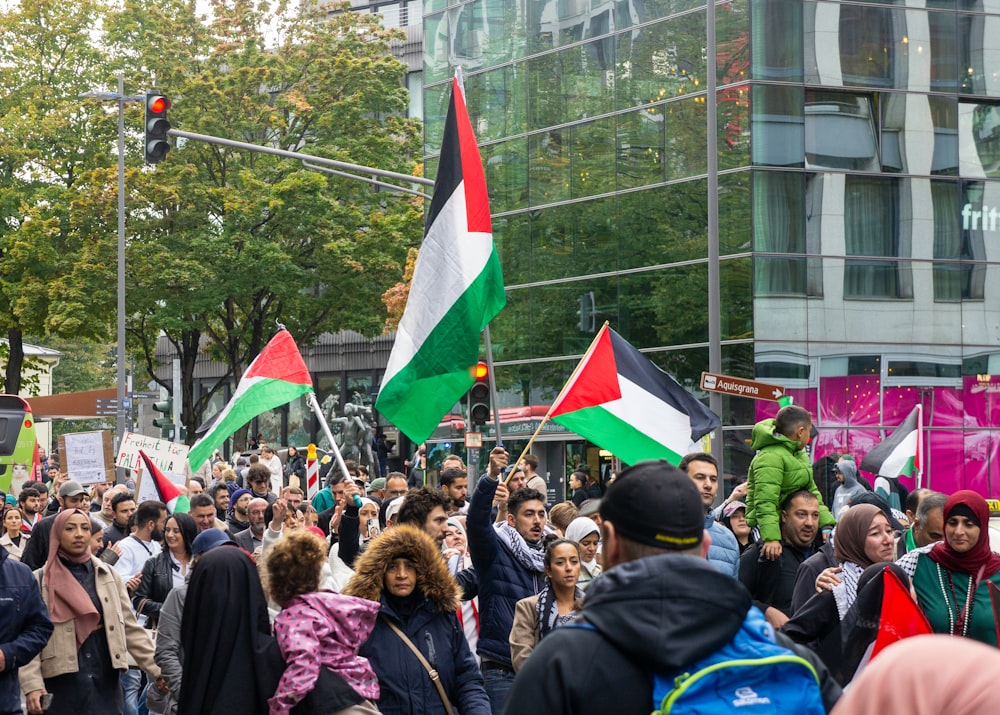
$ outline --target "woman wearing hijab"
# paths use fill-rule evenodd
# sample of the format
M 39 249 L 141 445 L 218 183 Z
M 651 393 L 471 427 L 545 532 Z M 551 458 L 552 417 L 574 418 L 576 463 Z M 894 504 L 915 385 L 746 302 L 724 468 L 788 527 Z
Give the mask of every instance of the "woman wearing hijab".
M 840 583 L 831 590 L 822 590 L 803 605 L 780 630 L 796 642 L 808 645 L 815 650 L 836 677 L 838 668 L 844 657 L 842 645 L 842 623 L 856 600 L 859 580 L 864 570 L 874 563 L 889 562 L 894 555 L 894 533 L 886 517 L 878 507 L 868 504 L 859 504 L 847 510 L 837 525 L 834 537 L 834 554 L 840 566 Z M 846 684 L 841 672 L 838 682 L 842 685 Z
M 597 557 L 600 540 L 600 531 L 596 523 L 588 517 L 578 517 L 571 522 L 566 531 L 565 538 L 578 544 L 580 548 L 581 568 L 580 567 L 578 587 L 584 591 L 594 579 L 601 574 L 601 565 L 597 562 Z
M 356 572 L 342 593 L 380 602 L 380 615 L 370 637 L 358 653 L 368 658 L 379 679 L 381 693 L 377 705 L 383 715 L 452 715 L 451 705 L 463 715 L 489 715 L 490 707 L 480 671 L 457 621 L 460 593 L 457 585 L 450 575 L 436 543 L 418 527 L 401 524 L 374 538 L 355 564 Z M 450 705 L 446 707 L 427 670 L 402 637 L 407 638 L 438 675 Z
M 443 557 L 445 558 L 450 573 L 455 576 L 460 572 L 473 567 L 471 556 L 468 551 L 468 541 L 464 516 L 452 516 L 447 519 L 445 532 Z M 458 619 L 463 631 L 470 649 L 479 664 L 480 662 L 477 649 L 479 633 L 479 600 L 476 596 L 469 600 L 463 600 L 457 613 Z
M 43 713 L 42 696 L 51 695 L 51 704 L 43 711 L 50 715 L 65 713 L 69 715 L 121 715 L 124 706 L 123 695 L 119 680 L 120 673 L 128 668 L 128 655 L 132 656 L 140 667 L 157 680 L 157 687 L 164 689 L 165 684 L 153 659 L 153 644 L 148 632 L 139 625 L 132 611 L 124 583 L 114 569 L 93 557 L 90 550 L 92 525 L 89 514 L 79 509 L 61 511 L 54 519 L 46 564 L 38 572 L 42 595 L 55 628 L 42 653 L 22 668 L 20 676 L 29 714 Z
M 582 607 L 584 593 L 578 584 L 581 567 L 581 549 L 577 542 L 567 538 L 552 540 L 546 548 L 544 559 L 546 579 L 545 585 L 540 593 L 517 602 L 509 640 L 510 644 L 512 664 L 515 671 L 519 670 L 538 642 L 554 629 L 573 620 Z
M 267 715 L 267 700 L 274 692 L 283 670 L 283 663 L 271 632 L 266 601 L 258 574 L 252 558 L 239 548 L 224 545 L 202 554 L 189 580 L 181 624 L 181 647 L 184 654 L 183 672 L 177 713 L 206 715 Z
M 989 510 L 983 496 L 968 490 L 962 490 L 949 497 L 943 509 L 945 540 L 906 554 L 897 562 L 912 578 L 918 601 L 935 632 L 969 637 L 995 647 L 998 643 L 996 617 L 991 603 L 989 582 L 1000 587 L 1000 557 L 991 551 L 988 532 Z
M 885 715 L 889 713 L 905 713 L 909 715 L 940 715 L 945 712 L 960 715 L 992 715 L 997 712 L 996 695 L 993 689 L 1000 669 L 1000 651 L 970 640 L 941 635 L 924 635 L 905 639 L 888 647 L 865 669 L 845 692 L 832 711 L 832 715 Z

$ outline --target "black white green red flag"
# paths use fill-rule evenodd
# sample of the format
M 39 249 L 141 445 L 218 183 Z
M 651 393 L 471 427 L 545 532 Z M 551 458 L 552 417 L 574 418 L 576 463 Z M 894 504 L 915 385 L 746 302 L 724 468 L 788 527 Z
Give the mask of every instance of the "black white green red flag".
M 415 267 L 408 298 L 376 402 L 378 411 L 417 444 L 429 437 L 442 418 L 473 385 L 472 370 L 480 359 L 480 333 L 506 303 L 500 264 L 493 240 L 489 205 L 483 167 L 459 81 L 455 77 L 444 130 L 441 153 L 431 201 L 425 221 L 425 234 Z
M 194 444 L 188 454 L 188 463 L 194 473 L 230 435 L 258 415 L 286 404 L 303 395 L 313 391 L 311 375 L 290 333 L 282 328 L 268 343 L 250 365 L 241 378 L 231 399 L 215 418 L 205 436 Z
M 665 459 L 675 465 L 706 434 L 719 427 L 722 420 L 671 377 L 605 324 L 569 381 L 550 409 L 549 418 L 614 454 L 629 465 L 645 460 Z
M 922 441 L 922 413 L 921 406 L 917 405 L 900 425 L 886 438 L 865 455 L 860 464 L 860 468 L 883 477 L 894 478 L 901 476 L 913 476 L 917 471 L 921 471 Z

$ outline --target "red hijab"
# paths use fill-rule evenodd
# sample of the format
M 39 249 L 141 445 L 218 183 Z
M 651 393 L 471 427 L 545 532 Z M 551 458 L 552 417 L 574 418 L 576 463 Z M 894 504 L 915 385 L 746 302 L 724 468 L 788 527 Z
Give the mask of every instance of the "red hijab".
M 961 490 L 951 495 L 947 500 L 943 510 L 945 526 L 956 506 L 963 505 L 975 515 L 980 527 L 979 539 L 972 549 L 964 553 L 957 552 L 948 544 L 947 539 L 935 545 L 929 553 L 930 559 L 951 571 L 964 573 L 978 579 L 988 579 L 1000 570 L 1000 556 L 991 552 L 989 536 L 989 510 L 985 499 L 977 493 L 969 490 Z
M 78 514 L 87 518 L 90 524 L 90 514 L 78 509 L 61 511 L 55 518 L 50 536 L 49 551 L 44 573 L 44 582 L 48 592 L 48 603 L 51 620 L 55 623 L 64 623 L 73 619 L 75 628 L 76 640 L 78 649 L 90 634 L 99 626 L 101 617 L 86 591 L 62 561 L 62 559 L 78 564 L 90 561 L 92 557 L 89 545 L 86 551 L 78 556 L 72 556 L 61 549 L 60 538 L 70 517 Z

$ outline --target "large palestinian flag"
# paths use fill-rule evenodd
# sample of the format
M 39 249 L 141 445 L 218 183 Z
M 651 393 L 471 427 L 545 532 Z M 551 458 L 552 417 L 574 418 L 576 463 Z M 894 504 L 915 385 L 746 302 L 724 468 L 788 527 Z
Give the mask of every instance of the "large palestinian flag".
M 664 459 L 676 465 L 700 438 L 720 426 L 720 418 L 605 324 L 548 414 L 551 419 L 614 454 L 629 465 L 640 461 Z
M 459 81 L 455 78 L 445 126 L 441 152 L 431 203 L 425 221 L 425 234 L 412 279 L 408 300 L 401 320 L 376 403 L 377 410 L 416 443 L 422 443 L 474 382 L 471 370 L 479 360 L 480 332 L 506 304 L 501 268 L 492 237 L 491 221 L 483 168 Z
M 891 478 L 902 476 L 910 476 L 921 469 L 922 441 L 922 421 L 921 406 L 917 405 L 900 425 L 886 438 L 865 455 L 860 464 L 860 468 L 884 477 Z
M 196 471 L 231 434 L 257 416 L 267 411 L 286 404 L 313 390 L 311 376 L 291 335 L 287 330 L 281 329 L 271 340 L 249 366 L 240 380 L 230 401 L 214 419 L 207 433 L 189 450 L 188 461 L 192 471 Z

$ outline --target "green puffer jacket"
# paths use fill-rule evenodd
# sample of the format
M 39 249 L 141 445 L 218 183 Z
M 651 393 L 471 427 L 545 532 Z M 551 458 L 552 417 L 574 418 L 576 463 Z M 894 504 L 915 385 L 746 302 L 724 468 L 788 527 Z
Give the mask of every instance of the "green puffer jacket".
M 775 419 L 764 419 L 753 427 L 751 449 L 758 450 L 749 467 L 746 502 L 746 520 L 748 525 L 758 527 L 763 541 L 781 541 L 780 506 L 789 495 L 802 489 L 808 489 L 819 499 L 820 519 L 820 528 L 834 525 L 836 521 L 825 504 L 813 480 L 811 463 L 804 449 L 796 442 L 775 431 Z

